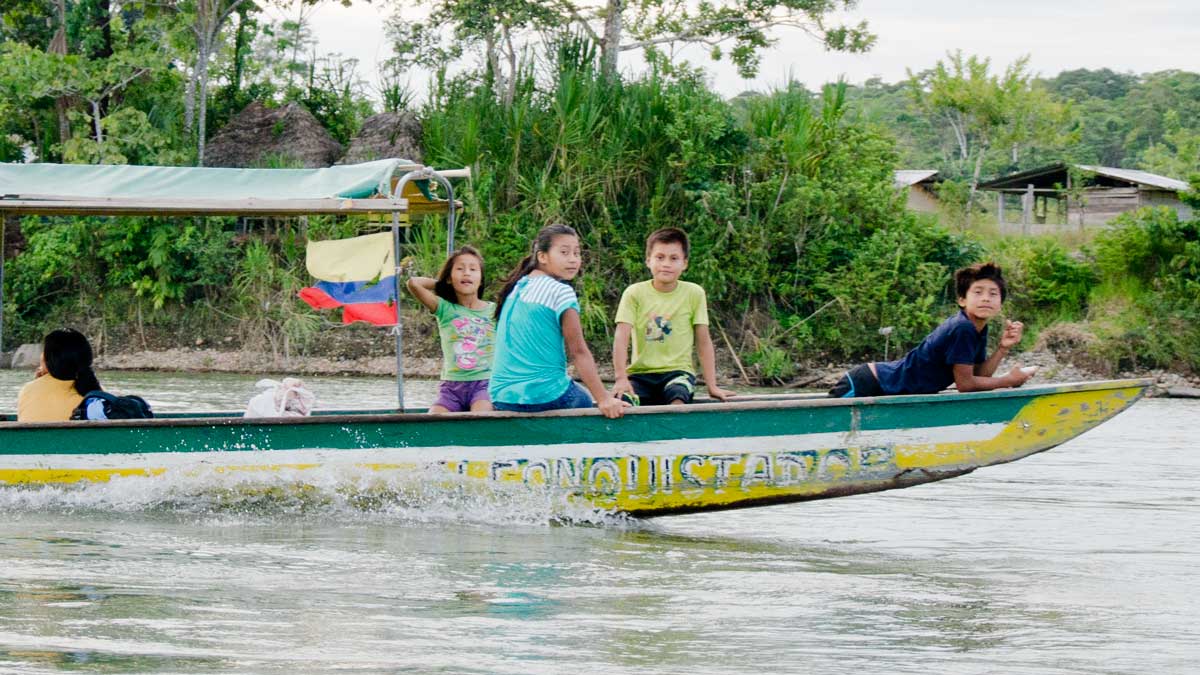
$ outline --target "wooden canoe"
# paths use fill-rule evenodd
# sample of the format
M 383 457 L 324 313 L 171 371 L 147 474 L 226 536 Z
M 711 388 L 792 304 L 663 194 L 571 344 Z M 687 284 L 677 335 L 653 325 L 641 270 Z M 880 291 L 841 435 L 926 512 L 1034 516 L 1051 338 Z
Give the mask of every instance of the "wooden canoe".
M 128 480 L 167 480 L 170 476 L 259 471 L 267 474 L 407 477 L 424 484 L 469 485 L 482 490 L 522 490 L 608 511 L 645 516 L 728 509 L 842 496 L 906 487 L 966 474 L 982 467 L 1013 461 L 1061 444 L 1109 419 L 1136 401 L 1150 384 L 1146 379 L 1039 386 L 977 393 L 838 399 L 801 395 L 757 396 L 730 403 L 635 409 L 621 419 L 609 421 L 592 409 L 526 415 L 503 413 L 437 415 L 388 412 L 323 413 L 306 418 L 248 419 L 219 413 L 164 417 L 149 420 L 34 424 L 0 421 L 0 483 L 40 490 L 40 486 Z

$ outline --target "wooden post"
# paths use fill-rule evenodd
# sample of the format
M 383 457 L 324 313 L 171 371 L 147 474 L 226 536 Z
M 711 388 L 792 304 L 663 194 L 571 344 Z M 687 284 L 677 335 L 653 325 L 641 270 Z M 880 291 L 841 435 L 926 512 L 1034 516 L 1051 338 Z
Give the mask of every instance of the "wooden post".
M 1002 189 L 997 192 L 997 201 L 998 199 L 997 210 L 998 224 L 1002 231 L 1005 224 L 1005 194 Z
M 1034 204 L 1034 184 L 1028 184 L 1022 200 L 1023 211 L 1022 222 L 1022 234 L 1028 236 L 1029 234 L 1029 227 L 1031 223 Z

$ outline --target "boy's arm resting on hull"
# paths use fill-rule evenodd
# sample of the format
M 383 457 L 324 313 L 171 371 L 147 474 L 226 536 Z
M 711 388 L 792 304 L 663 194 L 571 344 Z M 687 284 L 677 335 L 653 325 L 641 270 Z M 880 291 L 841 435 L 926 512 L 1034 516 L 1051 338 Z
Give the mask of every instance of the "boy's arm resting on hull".
M 989 377 L 993 376 L 1000 363 L 1007 354 L 1009 350 L 1002 346 L 993 352 L 993 353 L 987 360 L 982 363 L 974 364 L 972 373 L 976 376 Z
M 584 384 L 591 394 L 597 406 L 606 418 L 620 418 L 628 404 L 613 397 L 605 388 L 599 376 L 593 356 L 584 339 L 578 311 L 569 309 L 562 313 L 560 320 L 565 344 L 571 360 Z
M 407 280 L 406 285 L 408 291 L 426 307 L 431 312 L 436 311 L 438 306 L 439 298 L 434 291 L 436 284 L 436 279 L 425 277 L 412 277 Z
M 701 368 L 710 397 L 723 401 L 730 397 L 737 396 L 735 392 L 718 387 L 715 360 L 715 351 L 708 326 L 704 324 L 697 324 L 694 328 L 695 341 Z
M 977 374 L 975 370 L 987 364 L 953 364 L 953 373 L 956 386 L 959 392 L 986 391 L 1001 388 L 1018 387 L 1024 384 L 1031 375 L 1022 371 L 1020 365 L 1016 366 L 1005 375 L 997 377 Z
M 627 372 L 628 362 L 628 353 L 632 331 L 632 324 L 620 322 L 616 326 L 612 356 L 615 380 L 611 395 L 615 398 L 619 398 L 622 393 L 634 393 L 629 381 Z

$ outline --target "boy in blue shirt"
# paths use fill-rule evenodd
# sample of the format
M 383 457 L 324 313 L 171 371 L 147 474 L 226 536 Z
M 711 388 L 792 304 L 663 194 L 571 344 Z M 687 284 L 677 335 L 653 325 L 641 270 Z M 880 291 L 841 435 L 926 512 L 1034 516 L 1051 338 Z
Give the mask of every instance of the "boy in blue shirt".
M 1033 374 L 1017 366 L 1002 376 L 993 376 L 1000 362 L 1013 346 L 1018 344 L 1023 334 L 1023 323 L 1007 321 L 997 349 L 989 358 L 986 354 L 988 321 L 998 314 L 1007 295 L 1006 284 L 1000 268 L 992 262 L 976 264 L 959 270 L 955 273 L 956 291 L 960 312 L 942 323 L 923 340 L 920 345 L 897 361 L 862 364 L 852 369 L 838 381 L 830 391 L 828 396 L 840 398 L 888 395 L 937 393 L 953 383 L 960 392 L 980 391 L 1021 386 Z

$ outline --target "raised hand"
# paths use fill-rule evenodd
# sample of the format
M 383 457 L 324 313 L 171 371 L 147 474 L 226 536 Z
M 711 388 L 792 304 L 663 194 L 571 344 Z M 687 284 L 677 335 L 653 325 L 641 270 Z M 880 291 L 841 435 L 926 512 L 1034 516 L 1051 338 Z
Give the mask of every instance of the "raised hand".
M 1000 339 L 999 346 L 1006 348 L 1011 348 L 1017 345 L 1022 339 L 1024 326 L 1022 322 L 1016 321 L 1006 321 L 1004 332 Z

